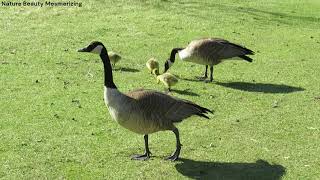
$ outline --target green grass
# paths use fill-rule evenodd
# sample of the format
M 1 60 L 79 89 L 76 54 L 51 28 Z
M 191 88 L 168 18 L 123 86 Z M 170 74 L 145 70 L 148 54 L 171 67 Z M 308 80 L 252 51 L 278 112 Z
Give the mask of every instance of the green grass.
M 270 1 L 257 0 L 185 1 L 162 0 L 144 1 L 83 1 L 83 8 L 70 8 L 0 7 L 0 32 L 1 36 L 0 63 L 0 178 L 5 179 L 165 179 L 203 178 L 207 179 L 319 179 L 320 129 L 320 27 L 320 2 L 316 0 L 300 1 L 296 0 Z M 193 80 L 204 71 L 204 66 L 177 61 L 169 71 L 182 78 L 175 88 L 179 92 L 172 95 L 190 100 L 216 111 L 210 120 L 203 120 L 197 117 L 190 118 L 179 125 L 183 147 L 180 161 L 169 162 L 162 159 L 175 149 L 174 135 L 170 132 L 161 132 L 150 135 L 150 148 L 153 153 L 151 160 L 144 162 L 130 160 L 130 155 L 144 152 L 143 138 L 121 127 L 111 118 L 103 101 L 103 74 L 101 62 L 97 55 L 76 53 L 77 49 L 83 47 L 93 40 L 99 40 L 105 43 L 107 49 L 122 53 L 123 59 L 117 66 L 124 70 L 114 72 L 114 79 L 120 90 L 124 92 L 141 87 L 163 91 L 164 87 L 158 84 L 145 68 L 145 62 L 151 57 L 156 57 L 163 65 L 173 47 L 183 47 L 191 40 L 200 37 L 221 37 L 246 46 L 256 52 L 253 63 L 238 61 L 226 62 L 215 67 L 215 83 L 205 83 Z

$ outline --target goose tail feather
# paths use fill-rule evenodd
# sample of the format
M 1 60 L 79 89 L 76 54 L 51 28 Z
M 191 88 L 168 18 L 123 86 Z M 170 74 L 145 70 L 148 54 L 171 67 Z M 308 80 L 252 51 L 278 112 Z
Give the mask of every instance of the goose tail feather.
M 197 115 L 204 118 L 209 119 L 210 119 L 206 114 L 210 113 L 213 114 L 213 111 L 210 110 L 204 107 L 198 105 L 194 103 L 189 103 L 189 102 L 187 103 L 191 105 L 200 111 L 194 115 Z
M 197 115 L 204 118 L 209 119 L 210 119 L 207 115 L 200 113 L 195 114 Z
M 240 49 L 247 55 L 254 55 L 255 54 L 254 51 L 251 50 L 243 46 L 236 44 L 228 42 L 230 43 L 228 44 L 232 44 L 231 45 L 236 47 Z
M 243 55 L 239 56 L 237 56 L 249 62 L 252 62 L 253 60 L 253 59 L 247 56 Z

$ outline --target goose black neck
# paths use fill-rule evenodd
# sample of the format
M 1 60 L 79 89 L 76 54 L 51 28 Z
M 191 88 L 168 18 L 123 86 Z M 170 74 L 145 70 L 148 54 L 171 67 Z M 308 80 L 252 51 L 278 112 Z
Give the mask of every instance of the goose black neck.
M 116 89 L 117 88 L 113 81 L 112 68 L 110 62 L 110 60 L 108 56 L 107 50 L 104 48 L 103 48 L 100 54 L 100 56 L 102 60 L 104 67 L 104 85 L 108 88 L 112 88 Z
M 175 57 L 176 53 L 179 53 L 177 52 L 181 50 L 184 48 L 173 48 L 171 52 L 170 59 L 171 62 L 174 62 L 175 61 Z

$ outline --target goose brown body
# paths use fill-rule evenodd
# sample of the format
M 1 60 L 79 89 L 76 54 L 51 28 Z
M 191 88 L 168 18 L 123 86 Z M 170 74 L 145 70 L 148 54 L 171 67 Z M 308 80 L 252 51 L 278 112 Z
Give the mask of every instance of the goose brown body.
M 203 38 L 205 39 L 200 39 L 190 42 L 188 46 L 184 49 L 178 52 L 179 54 L 180 59 L 187 61 L 189 61 L 200 64 L 207 65 L 216 65 L 220 63 L 224 60 L 225 60 L 233 58 L 239 58 L 244 55 L 253 54 L 253 51 L 250 50 L 242 46 L 235 44 L 223 39 L 213 38 Z
M 199 115 L 203 117 L 206 116 L 203 114 L 211 110 L 199 106 L 190 101 L 179 99 L 157 91 L 149 90 L 145 90 L 141 89 L 132 91 L 124 94 L 120 92 L 116 89 L 111 89 L 105 88 L 105 102 L 113 119 L 117 121 L 120 125 L 134 132 L 141 134 L 150 134 L 158 131 L 171 130 L 175 129 L 174 123 L 177 123 L 193 115 Z

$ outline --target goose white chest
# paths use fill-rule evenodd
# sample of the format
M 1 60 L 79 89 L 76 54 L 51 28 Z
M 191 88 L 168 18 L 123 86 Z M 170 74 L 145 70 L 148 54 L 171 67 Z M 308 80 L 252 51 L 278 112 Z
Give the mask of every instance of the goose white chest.
M 112 88 L 106 88 L 105 86 L 104 97 L 105 103 L 108 108 L 110 114 L 113 119 L 122 126 L 131 131 L 141 134 L 146 134 L 155 131 L 152 127 L 148 127 L 153 125 L 151 124 L 145 124 L 144 122 L 145 116 L 144 118 L 143 113 L 135 111 L 133 106 L 134 106 L 133 102 L 130 101 L 129 97 L 128 97 L 120 92 L 116 89 Z
M 129 108 L 127 103 L 124 102 L 125 98 L 125 96 L 115 88 L 109 88 L 105 87 L 104 90 L 104 97 L 105 103 L 108 108 L 109 112 L 113 119 L 120 123 L 126 120 L 123 116 L 128 113 Z
M 192 52 L 193 51 L 189 49 L 191 48 L 186 48 L 178 52 L 179 58 L 184 61 L 191 62 L 199 64 L 206 65 L 211 64 L 207 59 L 199 57 L 196 53 Z

